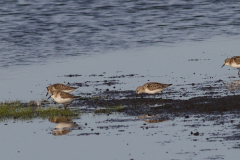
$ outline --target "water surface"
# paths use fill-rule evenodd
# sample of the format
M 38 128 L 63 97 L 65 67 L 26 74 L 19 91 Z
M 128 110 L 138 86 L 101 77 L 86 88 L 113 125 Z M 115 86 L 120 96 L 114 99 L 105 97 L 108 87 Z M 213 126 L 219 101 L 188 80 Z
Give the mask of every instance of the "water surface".
M 236 127 L 240 120 L 234 120 L 234 123 L 230 123 L 226 117 L 230 117 L 232 115 L 224 115 L 224 125 L 218 124 L 214 121 L 202 121 L 202 116 L 195 116 L 188 118 L 178 118 L 157 123 L 148 123 L 140 120 L 136 117 L 128 117 L 124 115 L 96 116 L 90 114 L 81 116 L 81 119 L 72 120 L 78 125 L 80 129 L 76 128 L 64 135 L 53 135 L 54 128 L 57 124 L 49 121 L 35 120 L 26 123 L 9 121 L 6 126 L 4 122 L 0 124 L 2 135 L 0 139 L 4 145 L 1 149 L 1 156 L 5 159 L 63 159 L 67 158 L 74 159 L 158 159 L 164 159 L 237 159 L 239 152 L 239 140 L 232 140 L 227 137 L 239 134 L 239 128 Z M 196 134 L 198 131 L 199 135 Z
M 0 76 L 0 101 L 11 100 L 20 100 L 24 102 L 46 99 L 46 87 L 51 84 L 56 83 L 74 84 L 78 83 L 85 84 L 74 92 L 75 95 L 91 94 L 91 96 L 99 95 L 107 89 L 111 91 L 129 91 L 133 93 L 136 87 L 150 81 L 165 83 L 172 83 L 173 85 L 164 91 L 163 98 L 175 100 L 209 95 L 209 86 L 213 98 L 239 94 L 239 78 L 237 74 L 237 70 L 228 66 L 221 68 L 225 59 L 239 54 L 239 1 L 182 0 L 178 1 L 173 0 L 153 1 L 138 0 L 132 1 L 113 1 L 109 0 L 93 1 L 59 1 L 55 0 L 41 1 L 17 0 L 19 1 L 2 1 L 0 11 Z M 59 124 L 50 120 L 44 120 L 38 119 L 20 122 L 11 120 L 0 123 L 1 133 L 0 139 L 1 143 L 0 154 L 5 159 L 99 159 L 101 154 L 101 159 L 157 159 L 161 158 L 166 159 L 237 159 L 239 151 L 239 118 L 231 118 L 231 112 L 223 115 L 208 115 L 210 118 L 204 122 L 206 115 L 190 115 L 190 118 L 176 117 L 152 124 L 138 119 L 138 116 L 133 116 L 122 114 L 114 114 L 97 116 L 91 113 L 71 120 L 76 123 L 66 122 Z M 78 126 L 66 131 L 61 130 L 61 126 L 69 125 Z M 102 85 L 103 81 L 115 80 L 116 84 L 112 85 Z M 217 116 L 217 120 L 208 120 Z M 78 76 L 69 77 L 70 73 Z M 110 98 L 118 98 L 118 95 Z
M 22 0 L 16 1 L 2 1 L 0 11 L 0 35 L 1 47 L 0 56 L 1 67 L 6 67 L 20 65 L 30 65 L 34 63 L 46 63 L 55 59 L 60 59 L 64 62 L 64 58 L 96 53 L 102 53 L 125 49 L 127 48 L 131 49 L 140 47 L 164 45 L 184 41 L 199 41 L 211 38 L 217 35 L 226 36 L 240 35 L 239 27 L 240 13 L 238 1 L 230 1 L 194 0 L 195 1 L 182 0 L 178 1 L 174 0 L 152 1 L 138 0 L 133 1 L 123 0 L 119 1 L 105 0 L 78 1 L 38 0 L 32 1 Z

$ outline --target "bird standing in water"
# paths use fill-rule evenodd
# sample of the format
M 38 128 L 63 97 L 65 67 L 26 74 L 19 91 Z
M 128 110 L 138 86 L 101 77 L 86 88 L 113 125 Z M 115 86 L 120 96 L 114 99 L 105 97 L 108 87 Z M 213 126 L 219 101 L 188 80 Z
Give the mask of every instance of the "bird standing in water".
M 236 68 L 238 68 L 239 69 L 238 74 L 240 78 L 240 56 L 233 56 L 235 57 L 225 59 L 224 64 L 223 63 L 222 67 L 226 65 Z

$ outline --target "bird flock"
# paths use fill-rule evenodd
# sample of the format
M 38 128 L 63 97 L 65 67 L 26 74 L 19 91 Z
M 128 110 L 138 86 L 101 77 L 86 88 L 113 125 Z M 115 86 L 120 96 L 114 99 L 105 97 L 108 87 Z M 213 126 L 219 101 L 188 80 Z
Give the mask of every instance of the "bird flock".
M 67 85 L 56 83 L 58 84 L 54 84 L 47 87 L 47 92 L 46 96 L 47 96 L 49 92 L 50 96 L 49 95 L 48 100 L 50 97 L 54 99 L 57 103 L 63 104 L 65 109 L 66 109 L 68 105 L 69 105 L 75 100 L 79 99 L 81 97 L 79 96 L 75 96 L 71 94 L 70 93 L 78 88 L 74 87 L 72 87 Z M 154 95 L 154 99 L 156 95 L 155 94 L 161 92 L 166 88 L 172 85 L 173 84 L 166 84 L 155 82 L 151 82 L 147 83 L 142 86 L 137 87 L 136 92 L 138 94 L 143 93 L 154 94 Z M 225 59 L 224 63 L 222 66 L 222 67 L 226 65 L 239 69 L 239 70 L 238 74 L 240 78 L 240 56 L 233 56 L 235 57 Z

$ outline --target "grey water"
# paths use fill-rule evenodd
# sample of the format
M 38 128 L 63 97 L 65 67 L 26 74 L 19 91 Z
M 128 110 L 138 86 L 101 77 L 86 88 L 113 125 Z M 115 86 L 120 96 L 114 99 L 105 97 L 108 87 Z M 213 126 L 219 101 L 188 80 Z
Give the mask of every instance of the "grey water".
M 150 81 L 166 83 L 172 83 L 171 94 L 164 94 L 163 98 L 179 99 L 184 94 L 186 99 L 196 96 L 205 96 L 207 91 L 203 89 L 212 85 L 213 97 L 239 94 L 239 79 L 237 75 L 237 70 L 227 66 L 221 68 L 225 58 L 239 55 L 240 33 L 239 27 L 240 23 L 240 1 L 228 0 L 123 0 L 116 1 L 110 0 L 5 0 L 0 2 L 0 101 L 15 100 L 26 102 L 46 99 L 46 86 L 55 83 L 80 83 L 102 81 L 112 79 L 108 77 L 132 74 L 138 75 L 136 77 L 116 78 L 119 83 L 113 86 L 97 86 L 81 87 L 72 94 L 91 93 L 96 93 L 96 88 L 114 90 L 134 90 L 138 86 Z M 224 123 L 217 124 L 213 121 L 205 121 L 203 116 L 193 115 L 188 119 L 181 117 L 157 123 L 146 123 L 136 117 L 122 114 L 96 115 L 91 113 L 82 115 L 68 123 L 56 123 L 46 119 L 37 119 L 26 121 L 8 120 L 0 123 L 1 135 L 0 155 L 4 159 L 129 159 L 238 159 L 240 139 L 233 139 L 239 136 L 239 119 L 231 119 L 230 114 L 220 115 Z M 75 128 L 65 131 L 64 127 L 68 125 L 76 125 L 80 128 Z M 75 77 L 64 77 L 70 74 L 78 74 L 83 76 Z M 103 76 L 90 76 L 92 75 L 105 75 Z M 199 133 L 199 135 L 190 134 L 193 133 Z
M 163 159 L 177 159 L 181 160 L 190 159 L 227 159 L 238 160 L 240 139 L 227 140 L 228 137 L 239 134 L 239 120 L 235 119 L 233 124 L 229 122 L 218 125 L 211 121 L 202 122 L 202 118 L 193 116 L 188 119 L 182 118 L 177 118 L 173 120 L 169 120 L 158 123 L 148 123 L 138 120 L 134 117 L 130 117 L 120 114 L 121 115 L 98 116 L 88 115 L 84 115 L 79 119 L 73 120 L 79 127 L 65 132 L 58 132 L 62 134 L 54 134 L 56 127 L 61 123 L 53 123 L 49 120 L 34 120 L 23 123 L 22 122 L 10 121 L 0 124 L 1 132 L 0 139 L 2 143 L 0 152 L 3 159 L 33 159 L 37 160 L 46 159 L 89 159 L 93 160 L 98 159 Z M 192 135 L 191 132 L 195 133 L 200 132 L 197 136 Z
M 222 0 L 160 0 L 135 0 L 131 1 L 127 0 L 121 0 L 117 1 L 109 0 L 83 0 L 79 1 L 67 0 L 36 0 L 32 1 L 28 0 L 5 0 L 0 2 L 0 64 L 1 70 L 8 67 L 38 64 L 46 64 L 57 59 L 64 61 L 66 57 L 73 57 L 84 55 L 101 54 L 118 50 L 131 49 L 141 47 L 158 46 L 187 41 L 202 41 L 217 36 L 234 36 L 239 35 L 240 15 L 240 2 L 233 0 L 228 1 Z

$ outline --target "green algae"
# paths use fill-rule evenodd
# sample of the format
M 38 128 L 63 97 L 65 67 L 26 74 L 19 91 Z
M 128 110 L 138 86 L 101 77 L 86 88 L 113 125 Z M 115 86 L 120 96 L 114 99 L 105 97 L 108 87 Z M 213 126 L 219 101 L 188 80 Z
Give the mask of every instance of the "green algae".
M 28 120 L 37 118 L 44 119 L 45 119 L 57 116 L 71 117 L 71 118 L 79 116 L 81 113 L 82 112 L 78 109 L 70 109 L 64 110 L 54 106 L 45 107 L 39 106 L 31 106 L 27 104 L 27 105 L 18 101 L 14 101 L 16 102 L 10 102 L 0 103 L 0 121 L 11 120 L 11 119 L 18 120 Z

